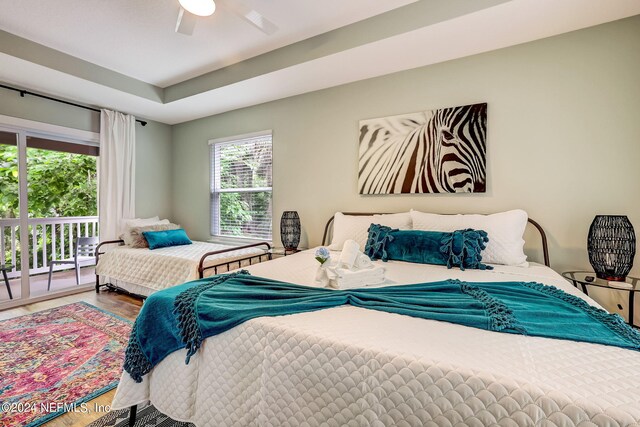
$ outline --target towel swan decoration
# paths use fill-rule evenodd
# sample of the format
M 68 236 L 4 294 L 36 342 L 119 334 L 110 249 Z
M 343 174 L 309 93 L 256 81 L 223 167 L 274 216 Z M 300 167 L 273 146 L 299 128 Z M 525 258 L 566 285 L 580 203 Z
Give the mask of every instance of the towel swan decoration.
M 385 279 L 385 269 L 381 266 L 375 266 L 369 257 L 361 251 L 358 243 L 353 240 L 347 240 L 344 244 L 337 263 L 334 265 L 321 266 L 320 268 L 326 274 L 318 274 L 316 280 L 324 286 L 329 286 L 340 289 L 350 289 L 383 283 Z

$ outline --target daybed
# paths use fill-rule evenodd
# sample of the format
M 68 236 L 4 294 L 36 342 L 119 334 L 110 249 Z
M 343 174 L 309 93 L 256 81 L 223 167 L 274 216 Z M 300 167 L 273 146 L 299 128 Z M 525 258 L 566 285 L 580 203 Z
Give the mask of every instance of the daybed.
M 237 246 L 206 242 L 194 241 L 189 244 L 165 247 L 150 250 L 148 244 L 144 247 L 140 231 L 150 228 L 169 229 L 180 227 L 166 221 L 155 222 L 155 217 L 148 220 L 138 220 L 137 224 L 144 224 L 140 228 L 130 227 L 123 234 L 123 239 L 101 242 L 96 249 L 96 292 L 105 287 L 143 297 L 160 290 L 200 278 L 230 270 L 234 266 L 240 267 L 271 259 L 271 247 L 269 243 L 263 242 Z M 137 244 L 126 244 L 124 239 Z M 134 237 L 125 235 L 134 231 Z

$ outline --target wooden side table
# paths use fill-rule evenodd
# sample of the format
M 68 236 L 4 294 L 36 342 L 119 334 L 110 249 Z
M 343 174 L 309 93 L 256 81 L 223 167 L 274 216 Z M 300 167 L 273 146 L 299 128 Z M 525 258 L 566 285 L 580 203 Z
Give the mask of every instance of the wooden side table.
M 573 283 L 574 287 L 580 287 L 585 294 L 589 296 L 588 287 L 592 286 L 620 291 L 625 291 L 629 293 L 628 316 L 628 323 L 632 326 L 634 326 L 634 309 L 635 295 L 640 292 L 640 278 L 638 278 L 627 276 L 625 282 L 611 282 L 598 278 L 597 277 L 595 272 L 587 271 L 570 271 L 561 273 L 563 277 Z
M 13 298 L 8 277 L 7 275 L 7 271 L 12 270 L 13 270 L 14 266 L 15 265 L 5 264 L 0 264 L 0 269 L 2 272 L 2 274 L 8 294 L 10 299 L 14 299 Z

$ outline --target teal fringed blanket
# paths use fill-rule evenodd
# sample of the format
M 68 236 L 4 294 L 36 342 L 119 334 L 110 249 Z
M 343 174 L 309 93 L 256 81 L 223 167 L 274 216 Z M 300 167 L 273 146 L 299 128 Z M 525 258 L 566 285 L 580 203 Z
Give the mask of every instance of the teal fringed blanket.
M 253 276 L 243 271 L 199 280 L 158 292 L 148 298 L 135 323 L 126 352 L 124 368 L 137 382 L 167 355 L 182 348 L 187 348 L 186 364 L 195 353 L 204 339 L 224 332 L 252 318 L 314 311 L 348 304 L 364 308 L 447 322 L 493 331 L 595 343 L 609 345 L 640 351 L 640 333 L 627 325 L 621 317 L 591 306 L 581 299 L 566 293 L 557 288 L 536 283 L 512 282 L 474 283 L 455 280 L 367 289 L 334 290 L 301 286 Z

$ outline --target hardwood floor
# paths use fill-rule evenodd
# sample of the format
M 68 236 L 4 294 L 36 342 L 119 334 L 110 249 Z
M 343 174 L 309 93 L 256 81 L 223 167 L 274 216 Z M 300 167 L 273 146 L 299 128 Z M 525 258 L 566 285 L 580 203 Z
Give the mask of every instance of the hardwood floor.
M 121 316 L 130 320 L 135 320 L 142 304 L 141 300 L 128 296 L 107 291 L 103 291 L 99 294 L 92 291 L 31 304 L 21 307 L 0 311 L 0 319 L 6 319 L 28 314 L 63 305 L 81 301 L 89 303 L 95 306 Z M 111 404 L 116 390 L 112 390 L 89 402 L 88 406 L 90 411 L 86 413 L 66 413 L 45 424 L 44 427 L 84 427 L 107 413 L 102 409 Z M 97 413 L 93 408 L 98 408 Z

